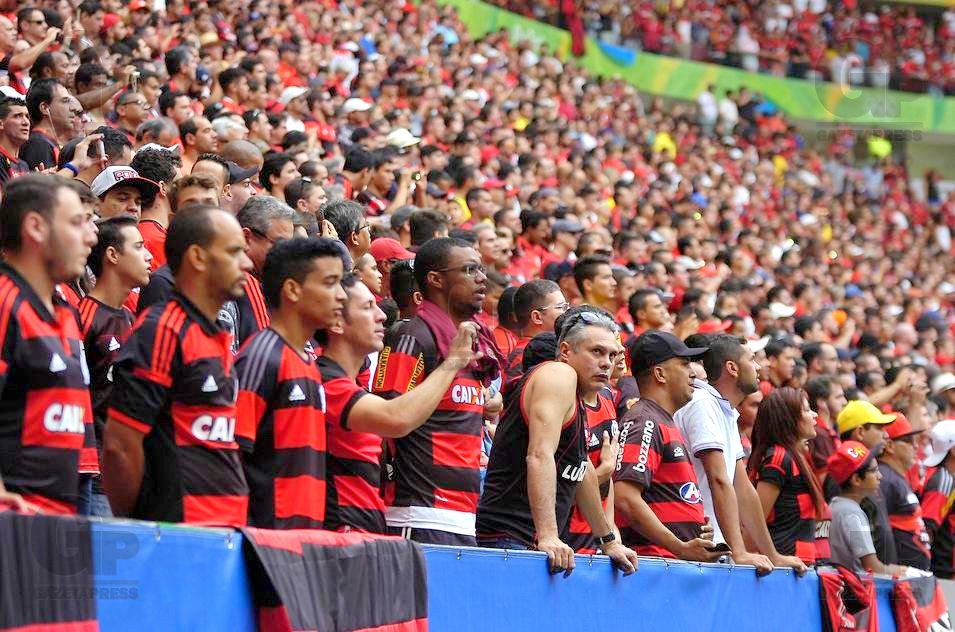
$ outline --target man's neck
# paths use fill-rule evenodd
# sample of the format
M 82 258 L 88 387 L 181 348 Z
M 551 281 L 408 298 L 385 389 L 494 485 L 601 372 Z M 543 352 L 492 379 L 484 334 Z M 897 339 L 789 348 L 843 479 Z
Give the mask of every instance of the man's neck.
M 785 385 L 785 381 L 780 377 L 776 371 L 770 369 L 768 377 L 771 384 L 775 387 L 779 388 Z
M 104 274 L 98 277 L 95 287 L 89 293 L 90 295 L 104 304 L 117 309 L 122 307 L 130 292 L 134 287 L 122 281 L 117 274 L 110 272 L 104 270 Z
M 271 326 L 285 341 L 304 357 L 306 344 L 316 329 L 313 323 L 305 323 L 298 314 L 291 310 L 279 308 L 272 313 Z
M 664 410 L 672 417 L 678 409 L 679 407 L 675 406 L 670 396 L 662 389 L 653 388 L 649 389 L 645 389 L 641 391 L 641 397 L 654 403 Z M 647 391 L 644 395 L 644 390 Z
M 164 228 L 168 228 L 170 211 L 171 210 L 166 199 L 160 196 L 157 196 L 152 206 L 147 209 L 144 208 L 141 213 L 141 220 L 150 220 L 159 224 Z
M 601 308 L 606 310 L 615 315 L 617 309 L 612 298 L 605 302 L 596 297 L 588 294 L 588 295 L 584 297 L 584 304 Z
M 553 243 L 551 248 L 551 252 L 562 260 L 566 260 L 568 258 L 571 251 L 570 249 L 563 245 L 557 242 Z
M 192 275 L 192 270 L 183 270 L 184 273 L 176 277 L 176 287 L 179 292 L 197 307 L 197 308 L 211 323 L 216 321 L 220 310 L 226 299 L 209 295 L 207 288 L 206 280 Z
M 709 382 L 709 385 L 719 393 L 721 397 L 727 400 L 734 409 L 738 407 L 746 397 L 738 388 L 735 384 L 735 379 L 732 384 L 722 379 L 716 382 Z
M 49 311 L 53 313 L 53 294 L 56 283 L 50 276 L 40 260 L 25 256 L 21 253 L 7 253 L 5 259 L 7 264 L 25 279 Z
M 368 354 L 350 344 L 342 337 L 342 336 L 332 335 L 329 338 L 328 343 L 323 350 L 323 355 L 329 358 L 339 364 L 345 372 L 348 377 L 353 378 L 357 377 L 363 363 Z
M 901 462 L 900 462 L 891 455 L 883 454 L 878 460 L 880 464 L 884 464 L 903 477 L 906 475 L 906 469 Z
M 6 154 L 15 157 L 18 155 L 19 150 L 23 143 L 16 144 L 8 137 L 4 135 L 0 135 L 0 146 Z
M 39 132 L 47 136 L 55 139 L 57 135 L 50 125 L 49 118 L 44 118 L 40 122 L 36 124 L 31 127 L 31 131 Z

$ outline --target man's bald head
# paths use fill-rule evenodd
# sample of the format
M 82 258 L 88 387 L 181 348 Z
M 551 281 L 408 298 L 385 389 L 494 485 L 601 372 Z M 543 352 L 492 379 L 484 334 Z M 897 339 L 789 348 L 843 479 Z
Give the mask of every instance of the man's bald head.
M 261 170 L 264 160 L 262 153 L 253 143 L 245 140 L 234 140 L 225 144 L 221 152 L 222 157 L 237 164 L 244 169 L 255 167 L 257 170 Z

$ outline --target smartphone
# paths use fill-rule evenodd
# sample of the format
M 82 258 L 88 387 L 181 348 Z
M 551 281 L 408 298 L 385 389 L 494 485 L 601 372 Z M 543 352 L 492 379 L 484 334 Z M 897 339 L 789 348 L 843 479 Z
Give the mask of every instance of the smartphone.
M 711 549 L 711 551 L 723 553 L 730 553 L 731 549 L 725 542 L 721 542 L 714 545 Z
M 104 144 L 102 139 L 96 141 L 96 148 L 97 154 L 96 159 L 102 160 L 106 158 L 105 149 Z

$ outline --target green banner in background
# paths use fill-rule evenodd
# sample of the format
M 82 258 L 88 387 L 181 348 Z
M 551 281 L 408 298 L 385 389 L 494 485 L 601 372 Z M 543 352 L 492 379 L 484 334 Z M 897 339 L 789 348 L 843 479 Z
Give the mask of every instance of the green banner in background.
M 827 82 L 816 82 L 751 73 L 739 69 L 634 51 L 604 44 L 588 36 L 585 54 L 575 61 L 596 75 L 622 78 L 646 93 L 693 101 L 705 87 L 712 84 L 720 91 L 744 86 L 763 95 L 793 119 L 826 123 L 868 126 L 931 134 L 955 134 L 955 97 L 939 98 L 924 94 L 866 88 L 854 88 Z M 473 37 L 506 28 L 512 41 L 528 40 L 537 45 L 545 44 L 561 58 L 570 56 L 571 37 L 568 32 L 509 12 L 477 0 L 438 0 L 443 4 L 454 6 Z

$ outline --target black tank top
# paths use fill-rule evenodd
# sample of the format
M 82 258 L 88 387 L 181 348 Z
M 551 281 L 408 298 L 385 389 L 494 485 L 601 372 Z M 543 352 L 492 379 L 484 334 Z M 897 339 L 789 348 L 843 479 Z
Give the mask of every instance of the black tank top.
M 529 439 L 528 423 L 524 413 L 523 393 L 529 379 L 545 362 L 522 377 L 506 391 L 502 419 L 497 429 L 489 459 L 483 493 L 478 506 L 476 529 L 478 536 L 507 536 L 521 541 L 530 546 L 536 544 L 536 531 L 528 499 L 526 459 Z M 575 414 L 563 426 L 555 454 L 556 472 L 556 525 L 559 531 L 567 522 L 572 511 L 577 484 L 583 480 L 587 464 L 587 435 L 586 410 L 581 401 L 577 400 Z

